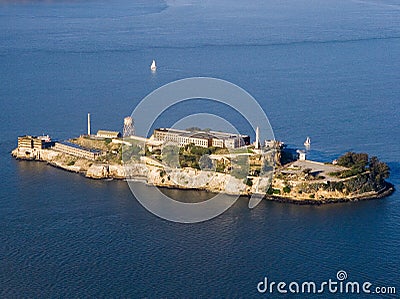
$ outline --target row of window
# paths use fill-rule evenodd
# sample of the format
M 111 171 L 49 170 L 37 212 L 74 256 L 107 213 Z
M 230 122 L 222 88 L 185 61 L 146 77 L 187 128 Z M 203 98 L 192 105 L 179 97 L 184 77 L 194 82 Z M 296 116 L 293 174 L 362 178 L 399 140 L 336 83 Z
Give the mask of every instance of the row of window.
M 204 139 L 192 137 L 181 136 L 177 134 L 167 132 L 163 132 L 155 131 L 154 136 L 156 140 L 165 141 L 170 141 L 174 142 L 179 143 L 180 146 L 186 145 L 190 143 L 193 143 L 198 146 L 207 147 L 211 144 L 209 139 Z M 225 141 L 221 139 L 213 138 L 209 138 L 212 139 L 212 146 L 217 147 L 223 147 L 234 148 L 244 146 L 245 142 L 240 138 L 231 138 Z
M 198 146 L 207 147 L 209 146 L 209 140 L 207 139 L 203 139 L 192 137 L 181 136 L 177 134 L 166 133 L 162 132 L 155 132 L 154 136 L 156 140 L 166 141 L 170 141 L 178 143 L 182 146 L 188 144 L 192 143 Z
M 68 154 L 75 156 L 84 158 L 92 160 L 94 160 L 101 155 L 99 154 L 101 153 L 93 152 L 80 148 L 78 148 L 59 143 L 56 143 L 54 147 L 54 149 L 62 152 Z

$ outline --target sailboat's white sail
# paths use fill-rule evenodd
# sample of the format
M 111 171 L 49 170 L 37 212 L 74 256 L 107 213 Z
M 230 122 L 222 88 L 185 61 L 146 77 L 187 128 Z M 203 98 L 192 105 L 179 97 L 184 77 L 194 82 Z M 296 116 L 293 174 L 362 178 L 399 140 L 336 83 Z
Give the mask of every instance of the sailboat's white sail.
M 153 60 L 151 65 L 150 68 L 152 71 L 155 71 L 157 68 L 155 60 Z
M 305 146 L 310 146 L 311 144 L 311 142 L 310 137 L 307 137 L 304 143 Z

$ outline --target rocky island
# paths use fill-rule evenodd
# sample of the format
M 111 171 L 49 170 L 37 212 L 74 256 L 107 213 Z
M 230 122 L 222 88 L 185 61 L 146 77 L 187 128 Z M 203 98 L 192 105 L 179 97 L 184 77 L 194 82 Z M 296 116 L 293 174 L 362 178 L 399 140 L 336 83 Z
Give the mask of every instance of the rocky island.
M 160 128 L 155 130 L 150 139 L 132 135 L 122 138 L 119 132 L 101 130 L 95 135 L 88 134 L 61 142 L 54 142 L 47 136 L 22 136 L 18 138 L 18 147 L 11 152 L 16 159 L 42 161 L 59 168 L 81 174 L 88 178 L 97 179 L 116 179 L 139 180 L 151 185 L 170 188 L 206 190 L 212 192 L 223 192 L 228 194 L 245 195 L 259 194 L 267 199 L 302 204 L 317 204 L 380 198 L 391 194 L 394 190 L 393 185 L 384 180 L 389 177 L 389 167 L 375 157 L 370 157 L 364 153 L 347 153 L 331 163 L 324 163 L 306 160 L 305 153 L 288 149 L 281 141 L 266 141 L 262 147 L 257 137 L 255 143 L 251 144 L 248 135 L 236 135 L 195 128 L 180 130 Z

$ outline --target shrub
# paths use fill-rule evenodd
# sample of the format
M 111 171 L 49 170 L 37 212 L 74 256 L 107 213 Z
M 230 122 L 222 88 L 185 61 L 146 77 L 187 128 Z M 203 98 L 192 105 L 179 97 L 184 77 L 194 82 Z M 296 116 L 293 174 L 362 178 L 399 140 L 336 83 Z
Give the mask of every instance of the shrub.
M 242 181 L 248 186 L 251 187 L 253 184 L 253 182 L 251 178 L 246 178 Z
M 283 192 L 286 193 L 290 193 L 291 192 L 291 188 L 289 186 L 285 186 L 283 189 Z
M 377 157 L 372 157 L 370 160 L 369 165 L 370 175 L 371 179 L 375 181 L 376 182 L 378 186 L 383 185 L 384 179 L 388 178 L 390 174 L 390 170 L 389 166 L 385 163 L 379 161 Z
M 281 194 L 281 193 L 280 189 L 273 189 L 273 194 Z
M 360 170 L 360 172 L 364 171 L 366 166 L 368 165 L 368 154 L 364 153 L 359 153 L 349 152 L 338 158 L 337 163 L 338 165 L 350 168 L 356 168 Z
M 272 189 L 271 185 L 267 191 L 267 194 L 272 195 L 273 193 L 273 187 Z

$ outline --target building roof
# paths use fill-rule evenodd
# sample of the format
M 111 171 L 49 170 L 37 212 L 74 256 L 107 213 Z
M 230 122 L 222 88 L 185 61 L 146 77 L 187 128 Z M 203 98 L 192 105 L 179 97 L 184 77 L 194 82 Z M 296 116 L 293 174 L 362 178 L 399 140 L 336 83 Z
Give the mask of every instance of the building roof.
M 92 153 L 96 153 L 100 154 L 101 152 L 100 150 L 92 149 L 85 148 L 80 146 L 77 144 L 72 143 L 67 141 L 59 141 L 56 143 L 58 143 L 75 148 L 87 151 Z
M 117 131 L 100 130 L 99 130 L 97 131 L 97 135 L 109 135 L 115 137 L 119 137 L 117 136 L 121 135 L 121 133 Z
M 207 139 L 209 138 L 224 139 L 228 139 L 240 137 L 243 138 L 248 137 L 248 135 L 237 134 L 224 132 L 210 131 L 194 131 L 182 130 L 170 128 L 157 128 L 159 129 L 155 129 L 155 131 L 159 131 L 166 132 L 172 134 L 176 134 L 181 136 L 197 138 L 203 138 Z

